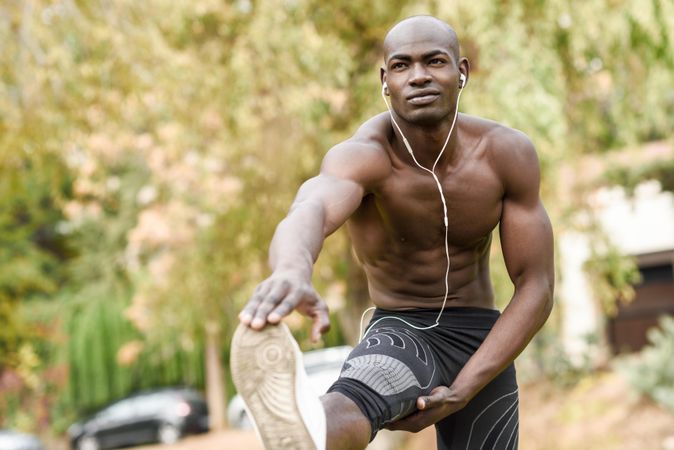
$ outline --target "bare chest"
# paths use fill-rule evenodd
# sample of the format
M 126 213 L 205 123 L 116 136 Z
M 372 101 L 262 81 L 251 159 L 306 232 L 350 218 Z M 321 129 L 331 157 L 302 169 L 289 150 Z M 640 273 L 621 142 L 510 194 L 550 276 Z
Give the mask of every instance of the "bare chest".
M 411 245 L 419 250 L 435 248 L 444 240 L 443 206 L 438 186 L 430 174 L 417 168 L 406 166 L 393 171 L 377 190 L 365 198 L 361 207 L 352 220 L 352 226 L 361 229 L 370 239 L 392 241 L 399 245 Z M 487 237 L 498 223 L 501 214 L 503 191 L 502 182 L 485 161 L 470 161 L 454 170 L 438 174 L 447 206 L 448 238 L 450 246 L 464 248 L 477 245 Z

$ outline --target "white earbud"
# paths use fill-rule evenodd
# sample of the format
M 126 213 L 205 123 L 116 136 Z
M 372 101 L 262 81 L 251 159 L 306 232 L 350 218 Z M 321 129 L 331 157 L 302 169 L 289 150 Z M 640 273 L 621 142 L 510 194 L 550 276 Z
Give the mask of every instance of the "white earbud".
M 459 86 L 462 90 L 465 87 L 466 83 L 467 80 L 465 75 L 462 72 L 460 75 L 460 81 Z
M 384 81 L 382 85 L 382 94 L 386 94 L 386 91 L 388 88 L 386 81 Z

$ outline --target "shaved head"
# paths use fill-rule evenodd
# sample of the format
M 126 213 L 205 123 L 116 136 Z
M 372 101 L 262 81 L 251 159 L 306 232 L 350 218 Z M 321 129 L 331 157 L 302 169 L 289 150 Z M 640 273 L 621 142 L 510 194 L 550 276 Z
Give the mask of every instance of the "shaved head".
M 387 34 L 384 40 L 384 62 L 386 62 L 391 54 L 403 46 L 432 37 L 442 44 L 458 62 L 460 51 L 458 38 L 452 27 L 445 22 L 432 16 L 424 15 L 410 17 L 402 20 L 392 27 Z
M 457 109 L 458 95 L 468 80 L 470 68 L 467 58 L 461 57 L 458 38 L 454 30 L 445 22 L 432 16 L 425 15 L 410 17 L 401 21 L 392 27 L 384 39 L 384 64 L 380 69 L 380 76 L 383 94 L 391 98 L 391 107 L 398 117 L 408 122 L 423 126 L 430 125 L 434 126 L 447 120 Z

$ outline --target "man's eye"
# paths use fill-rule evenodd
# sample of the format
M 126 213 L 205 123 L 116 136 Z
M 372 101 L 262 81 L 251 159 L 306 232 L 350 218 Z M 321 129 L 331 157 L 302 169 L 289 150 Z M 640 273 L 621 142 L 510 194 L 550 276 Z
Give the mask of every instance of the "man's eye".
M 405 66 L 405 64 L 401 62 L 395 62 L 397 63 L 393 63 L 391 67 L 393 68 L 391 69 L 397 69 L 404 68 Z
M 433 65 L 444 64 L 445 61 L 441 59 L 437 58 L 435 58 L 431 60 L 430 63 L 431 64 Z

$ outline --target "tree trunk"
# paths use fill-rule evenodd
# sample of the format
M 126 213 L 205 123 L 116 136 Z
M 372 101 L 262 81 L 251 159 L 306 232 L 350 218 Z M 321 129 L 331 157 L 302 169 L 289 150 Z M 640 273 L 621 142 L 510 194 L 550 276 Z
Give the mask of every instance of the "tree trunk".
M 206 371 L 206 387 L 207 401 L 209 410 L 210 430 L 221 430 L 225 428 L 227 424 L 227 420 L 225 410 L 226 386 L 223 379 L 223 367 L 220 358 L 219 346 L 220 340 L 220 328 L 217 323 L 210 321 L 205 325 L 206 339 L 206 353 L 205 357 Z

